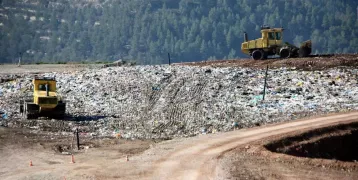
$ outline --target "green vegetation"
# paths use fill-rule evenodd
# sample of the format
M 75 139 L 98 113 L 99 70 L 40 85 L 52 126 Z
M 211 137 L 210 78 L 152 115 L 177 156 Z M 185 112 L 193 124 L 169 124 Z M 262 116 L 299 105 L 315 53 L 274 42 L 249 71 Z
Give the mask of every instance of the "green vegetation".
M 290 1 L 280 0 L 105 0 L 98 0 L 94 3 L 83 0 L 72 1 L 68 0 L 30 0 L 26 1 L 0 0 L 0 62 L 16 62 L 22 52 L 23 62 L 40 62 L 90 61 L 94 62 L 98 60 L 111 61 L 120 59 L 127 60 L 136 60 L 138 64 L 159 64 L 167 62 L 167 53 L 171 54 L 172 62 L 191 61 L 245 57 L 240 50 L 244 30 L 248 32 L 250 40 L 259 37 L 260 28 L 262 24 L 278 27 L 284 26 L 285 30 L 285 41 L 292 42 L 296 45 L 305 40 L 312 39 L 313 43 L 313 53 L 349 53 L 356 52 L 358 48 L 358 24 L 356 8 L 358 5 L 358 1 L 346 0 L 294 0 Z

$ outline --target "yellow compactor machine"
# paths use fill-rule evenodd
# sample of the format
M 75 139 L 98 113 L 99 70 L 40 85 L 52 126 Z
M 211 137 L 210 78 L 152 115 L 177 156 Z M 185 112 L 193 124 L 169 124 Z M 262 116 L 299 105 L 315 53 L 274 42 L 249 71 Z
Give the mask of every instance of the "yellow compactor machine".
M 42 78 L 36 77 L 32 80 L 33 86 L 33 98 L 24 100 L 20 102 L 20 112 L 25 118 L 30 119 L 36 119 L 41 116 L 60 119 L 60 118 L 64 118 L 66 109 L 66 104 L 63 100 L 62 97 L 57 94 L 56 89 L 56 80 L 53 78 L 44 77 Z
M 244 42 L 242 43 L 241 50 L 244 54 L 250 55 L 253 59 L 258 60 L 263 60 L 268 58 L 268 56 L 273 56 L 277 55 L 281 58 L 303 57 L 307 57 L 311 54 L 312 44 L 310 40 L 303 42 L 299 48 L 289 43 L 283 41 L 283 34 L 284 28 L 278 28 L 262 27 L 261 30 L 262 37 L 258 39 L 249 41 L 247 33 L 245 31 L 244 38 Z

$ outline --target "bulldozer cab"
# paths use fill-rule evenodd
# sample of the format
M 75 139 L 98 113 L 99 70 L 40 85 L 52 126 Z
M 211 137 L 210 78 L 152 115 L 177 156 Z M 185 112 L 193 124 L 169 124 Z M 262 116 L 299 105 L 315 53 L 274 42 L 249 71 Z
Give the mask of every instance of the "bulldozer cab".
M 47 91 L 47 90 L 51 92 L 55 92 L 56 90 L 56 83 L 55 79 L 51 78 L 36 78 L 33 80 L 34 90 L 35 91 Z
M 275 46 L 282 45 L 283 37 L 283 28 L 262 28 L 261 33 L 262 33 L 263 47 L 263 48 Z
M 49 85 L 47 84 L 40 84 L 39 86 L 39 90 L 42 91 L 47 91 L 48 88 L 49 90 Z
M 262 27 L 261 30 L 261 38 L 249 41 L 247 37 L 247 33 L 245 33 L 244 42 L 242 43 L 241 50 L 244 54 L 252 55 L 252 52 L 257 49 L 261 49 L 268 53 L 268 48 L 272 48 L 281 47 L 283 44 L 283 28 L 278 28 Z M 274 52 L 270 53 L 268 54 L 274 54 L 272 53 Z
M 44 109 L 51 108 L 55 108 L 58 102 L 58 100 L 56 92 L 56 83 L 55 79 L 51 78 L 36 78 L 33 80 L 34 90 L 34 103 L 38 105 L 40 105 L 41 108 L 46 108 Z

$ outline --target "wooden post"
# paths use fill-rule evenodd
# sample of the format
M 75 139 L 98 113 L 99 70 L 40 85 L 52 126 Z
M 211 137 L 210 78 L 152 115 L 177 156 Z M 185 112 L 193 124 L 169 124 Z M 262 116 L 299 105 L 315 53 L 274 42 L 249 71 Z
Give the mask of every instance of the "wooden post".
M 19 56 L 18 63 L 18 67 L 21 66 L 22 54 L 20 51 Z
M 268 64 L 267 66 L 265 76 L 264 86 L 263 95 L 263 102 L 265 99 L 266 89 L 267 83 L 268 69 Z
M 80 150 L 79 136 L 79 132 L 77 127 L 76 130 L 77 144 L 78 150 Z
M 168 53 L 168 64 L 171 65 L 171 62 L 170 53 Z

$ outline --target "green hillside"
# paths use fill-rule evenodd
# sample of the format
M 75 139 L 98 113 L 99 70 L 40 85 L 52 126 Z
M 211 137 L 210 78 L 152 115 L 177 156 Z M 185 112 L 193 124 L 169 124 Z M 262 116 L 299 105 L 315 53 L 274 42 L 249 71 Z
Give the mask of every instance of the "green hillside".
M 94 1 L 78 0 L 0 0 L 0 62 L 15 62 L 21 52 L 24 61 L 31 62 L 86 61 L 106 61 L 122 59 L 127 60 L 135 60 L 140 64 L 159 64 L 167 62 L 167 53 L 171 53 L 174 62 L 195 61 L 209 59 L 219 59 L 247 57 L 239 51 L 244 31 L 248 32 L 250 39 L 258 37 L 261 24 L 285 28 L 285 40 L 297 44 L 310 38 L 313 42 L 313 53 L 353 53 L 358 51 L 358 26 L 357 13 L 358 1 L 346 0 L 293 0 L 289 1 L 281 0 L 98 0 Z

